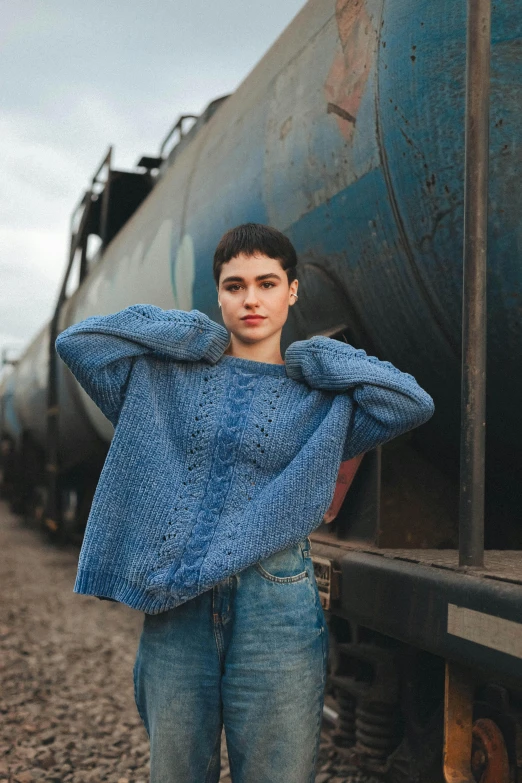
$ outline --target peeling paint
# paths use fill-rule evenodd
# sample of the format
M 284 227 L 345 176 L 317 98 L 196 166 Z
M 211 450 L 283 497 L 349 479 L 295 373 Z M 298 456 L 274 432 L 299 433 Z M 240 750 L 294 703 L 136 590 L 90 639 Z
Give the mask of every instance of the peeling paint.
M 374 24 L 367 11 L 366 3 L 361 0 L 336 0 L 336 18 L 341 51 L 336 54 L 325 84 L 325 91 L 328 113 L 334 114 L 340 133 L 350 142 L 352 138 L 358 111 L 375 55 L 378 36 Z

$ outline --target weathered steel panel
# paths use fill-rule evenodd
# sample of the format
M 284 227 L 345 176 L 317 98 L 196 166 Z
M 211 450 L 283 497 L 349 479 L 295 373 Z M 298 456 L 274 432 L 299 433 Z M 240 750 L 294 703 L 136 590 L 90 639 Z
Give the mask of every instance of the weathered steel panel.
M 310 0 L 238 89 L 179 151 L 153 191 L 119 233 L 64 310 L 60 328 L 94 313 L 113 312 L 135 301 L 148 301 L 164 307 L 198 308 L 220 321 L 211 269 L 212 251 L 224 230 L 243 221 L 269 222 L 287 232 L 295 243 L 302 262 L 300 301 L 284 330 L 284 341 L 345 326 L 354 343 L 414 374 L 435 398 L 436 414 L 417 434 L 451 461 L 458 452 L 460 416 L 460 328 L 462 285 L 462 216 L 464 146 L 465 0 Z M 489 445 L 496 442 L 519 451 L 522 432 L 522 373 L 518 358 L 522 353 L 520 222 L 522 191 L 518 186 L 521 158 L 522 23 L 521 0 L 505 0 L 493 10 L 490 185 L 488 395 L 487 418 Z M 84 408 L 101 437 L 108 440 L 112 429 L 83 393 Z

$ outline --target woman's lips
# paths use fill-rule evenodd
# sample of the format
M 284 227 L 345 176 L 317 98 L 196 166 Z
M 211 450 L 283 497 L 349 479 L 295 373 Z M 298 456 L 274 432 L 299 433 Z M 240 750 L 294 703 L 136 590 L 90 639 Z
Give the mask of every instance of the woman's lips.
M 259 323 L 266 319 L 265 318 L 260 316 L 249 316 L 242 319 L 243 320 L 247 323 Z

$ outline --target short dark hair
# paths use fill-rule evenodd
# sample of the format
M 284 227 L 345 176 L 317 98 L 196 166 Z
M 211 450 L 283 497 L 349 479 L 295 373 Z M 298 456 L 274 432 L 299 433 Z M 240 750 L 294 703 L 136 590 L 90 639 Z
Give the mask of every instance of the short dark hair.
M 297 255 L 294 247 L 288 238 L 282 233 L 276 229 L 266 225 L 254 223 L 245 223 L 227 231 L 220 240 L 214 253 L 213 266 L 213 273 L 216 286 L 218 286 L 221 271 L 223 264 L 242 253 L 249 255 L 260 253 L 274 259 L 279 260 L 284 271 L 286 271 L 289 284 L 297 277 L 296 268 L 298 261 Z

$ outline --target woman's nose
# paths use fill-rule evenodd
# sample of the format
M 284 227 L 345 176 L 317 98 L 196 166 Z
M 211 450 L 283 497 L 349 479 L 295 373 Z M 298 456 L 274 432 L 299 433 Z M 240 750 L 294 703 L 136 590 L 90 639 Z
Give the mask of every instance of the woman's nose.
M 245 294 L 244 304 L 255 304 L 258 302 L 258 298 L 257 293 L 255 288 L 247 288 Z

